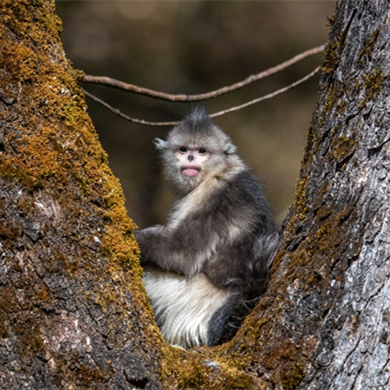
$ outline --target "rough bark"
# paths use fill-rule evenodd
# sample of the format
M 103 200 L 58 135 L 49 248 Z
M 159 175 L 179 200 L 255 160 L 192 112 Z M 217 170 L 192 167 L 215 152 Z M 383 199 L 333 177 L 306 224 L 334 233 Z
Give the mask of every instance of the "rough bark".
M 60 21 L 54 12 L 54 1 L 0 1 L 0 389 L 114 389 L 159 388 L 156 372 L 160 353 L 157 347 L 161 341 L 149 325 L 152 316 L 141 287 L 138 248 L 131 236 L 133 225 L 126 215 L 123 197 L 119 184 L 107 166 L 107 158 L 98 141 L 96 133 L 86 112 L 86 106 L 77 80 L 78 76 L 65 58 L 59 37 Z
M 307 178 L 306 186 L 302 185 L 302 203 L 305 202 L 306 219 L 300 228 L 307 240 L 304 245 L 290 237 L 287 248 L 305 248 L 315 266 L 311 274 L 321 281 L 304 293 L 293 287 L 296 304 L 294 312 L 321 318 L 314 331 L 307 326 L 302 339 L 304 343 L 316 341 L 316 348 L 310 356 L 303 387 L 309 389 L 385 389 L 390 387 L 389 345 L 390 341 L 390 286 L 389 282 L 390 266 L 389 206 L 390 198 L 389 184 L 390 94 L 389 74 L 390 70 L 390 5 L 388 1 L 340 1 L 337 6 L 335 20 L 326 55 L 318 107 L 314 117 L 302 178 Z
M 390 101 L 389 96 L 390 45 L 389 2 L 340 0 L 337 5 L 329 42 L 327 47 L 317 106 L 310 131 L 295 202 L 291 210 L 284 234 L 284 243 L 273 268 L 274 273 L 267 294 L 248 323 L 253 327 L 263 318 L 262 327 L 248 355 L 256 356 L 256 371 L 266 374 L 268 388 L 300 389 L 389 389 L 390 304 L 388 298 L 390 293 L 389 206 L 390 199 L 389 178 Z M 254 334 L 244 328 L 234 345 L 248 345 Z
M 0 366 L 0 388 L 101 389 L 159 388 L 180 389 L 386 389 L 389 385 L 390 306 L 388 302 L 390 265 L 388 226 L 390 222 L 388 181 L 389 173 L 390 105 L 389 94 L 390 49 L 389 2 L 369 0 L 342 0 L 338 2 L 325 58 L 318 103 L 310 130 L 295 201 L 285 225 L 284 240 L 274 264 L 269 289 L 232 341 L 219 347 L 181 351 L 165 346 L 156 328 L 141 283 L 137 248 L 131 233 L 134 226 L 126 217 L 121 189 L 107 166 L 107 159 L 99 144 L 77 82 L 78 77 L 64 57 L 58 34 L 60 26 L 51 1 L 6 0 L 0 3 Z

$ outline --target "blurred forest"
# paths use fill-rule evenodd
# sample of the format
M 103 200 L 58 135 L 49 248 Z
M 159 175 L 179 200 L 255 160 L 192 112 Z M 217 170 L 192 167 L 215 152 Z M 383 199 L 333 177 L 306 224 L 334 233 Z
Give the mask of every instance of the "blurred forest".
M 63 40 L 66 52 L 74 66 L 87 74 L 108 76 L 130 83 L 169 93 L 195 94 L 209 91 L 234 83 L 284 61 L 301 52 L 326 42 L 329 28 L 327 21 L 334 12 L 334 1 L 95 1 L 64 1 L 56 1 L 58 12 L 63 21 Z M 263 183 L 278 223 L 283 220 L 293 199 L 307 133 L 316 102 L 318 80 L 318 75 L 305 83 L 277 97 L 215 119 L 216 123 L 230 135 L 238 147 L 239 154 Z M 157 154 L 151 141 L 157 136 L 164 137 L 170 128 L 141 126 L 128 122 L 87 98 L 89 110 L 104 148 L 109 154 L 110 166 L 121 181 L 127 201 L 128 213 L 141 228 L 157 223 L 162 223 L 170 200 L 169 192 L 162 180 Z M 84 84 L 84 88 L 130 116 L 153 121 L 180 120 L 189 108 L 189 103 L 171 103 L 131 94 L 103 86 Z M 237 92 L 204 102 L 208 112 L 214 112 L 240 104 L 290 84 L 313 70 L 322 60 L 321 54 L 293 66 L 276 75 L 251 85 Z

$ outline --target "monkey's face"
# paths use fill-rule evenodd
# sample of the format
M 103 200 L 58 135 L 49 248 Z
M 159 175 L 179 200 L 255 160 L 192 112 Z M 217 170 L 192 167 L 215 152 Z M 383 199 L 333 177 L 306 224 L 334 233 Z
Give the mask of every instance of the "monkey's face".
M 200 176 L 205 163 L 209 159 L 210 155 L 206 148 L 200 147 L 201 148 L 194 147 L 190 147 L 182 146 L 174 153 L 178 161 L 178 166 L 180 171 L 180 175 L 190 178 L 194 178 Z
M 211 119 L 204 113 L 195 113 L 193 118 L 189 117 L 172 129 L 168 135 L 167 140 L 155 139 L 156 148 L 161 151 L 161 158 L 163 163 L 165 176 L 173 185 L 173 189 L 179 196 L 183 196 L 205 182 L 211 182 L 217 180 L 224 176 L 226 172 L 233 174 L 237 166 L 241 166 L 242 162 L 235 153 L 235 147 L 232 143 L 229 136 L 211 122 Z M 200 119 L 196 117 L 200 114 Z
M 186 193 L 191 191 L 206 181 L 213 181 L 215 178 L 220 177 L 222 172 L 228 169 L 229 162 L 232 158 L 232 155 L 227 155 L 224 151 L 223 146 L 211 139 L 205 137 L 201 140 L 192 137 L 188 140 L 180 140 L 184 142 L 173 145 L 165 151 L 164 162 L 166 177 L 173 182 L 176 190 Z

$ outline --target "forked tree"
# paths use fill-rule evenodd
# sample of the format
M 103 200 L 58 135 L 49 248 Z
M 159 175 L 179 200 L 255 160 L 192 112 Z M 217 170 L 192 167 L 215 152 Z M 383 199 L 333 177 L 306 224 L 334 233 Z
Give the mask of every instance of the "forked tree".
M 72 69 L 64 54 L 59 36 L 60 21 L 56 14 L 53 0 L 2 0 L 0 7 L 0 389 L 9 389 L 372 389 L 389 388 L 390 300 L 389 274 L 390 270 L 390 179 L 390 84 L 390 5 L 388 1 L 366 0 L 338 0 L 323 64 L 317 105 L 310 128 L 295 199 L 285 223 L 283 241 L 273 266 L 268 290 L 232 341 L 217 347 L 184 351 L 167 346 L 157 328 L 142 285 L 137 246 L 132 235 L 133 224 L 126 215 L 122 191 L 111 171 L 88 114 L 79 83 L 81 75 Z

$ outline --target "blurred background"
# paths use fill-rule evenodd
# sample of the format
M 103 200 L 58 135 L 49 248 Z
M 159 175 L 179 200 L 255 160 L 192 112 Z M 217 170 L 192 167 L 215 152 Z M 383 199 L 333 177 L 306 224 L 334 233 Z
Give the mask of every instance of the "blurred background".
M 147 1 L 64 1 L 56 1 L 57 11 L 63 22 L 62 37 L 66 53 L 75 67 L 91 75 L 104 75 L 144 87 L 169 93 L 197 94 L 210 91 L 239 81 L 288 59 L 297 54 L 326 42 L 329 33 L 328 20 L 334 13 L 335 1 Z M 215 119 L 215 123 L 229 134 L 237 146 L 240 155 L 262 182 L 278 224 L 283 220 L 293 200 L 308 129 L 316 103 L 319 75 L 305 83 L 277 97 Z M 127 201 L 128 215 L 142 228 L 157 223 L 163 223 L 170 201 L 169 191 L 161 176 L 158 158 L 152 142 L 155 137 L 164 137 L 170 127 L 151 127 L 132 124 L 87 98 L 90 113 L 104 147 L 108 154 L 111 168 L 121 181 Z M 180 120 L 190 107 L 189 103 L 171 103 L 131 94 L 108 87 L 84 83 L 84 88 L 130 116 L 152 121 L 165 121 Z M 321 53 L 266 79 L 255 83 L 239 91 L 205 102 L 205 106 L 210 113 L 240 104 L 283 87 L 306 75 L 323 62 Z

